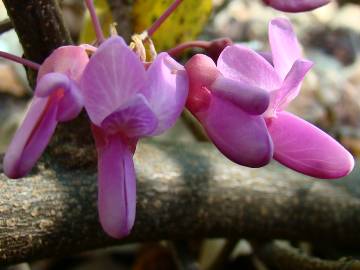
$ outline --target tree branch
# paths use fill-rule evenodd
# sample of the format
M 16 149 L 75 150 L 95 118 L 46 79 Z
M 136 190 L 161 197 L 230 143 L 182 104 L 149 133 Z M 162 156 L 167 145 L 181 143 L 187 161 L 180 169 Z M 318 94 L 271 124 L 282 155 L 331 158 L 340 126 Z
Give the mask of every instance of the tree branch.
M 344 258 L 337 261 L 324 260 L 306 255 L 301 253 L 296 249 L 284 243 L 277 241 L 266 244 L 257 249 L 257 253 L 260 257 L 260 259 L 264 261 L 266 265 L 272 267 L 271 269 L 291 270 L 295 269 L 310 270 L 341 270 L 339 269 L 348 270 L 360 270 L 360 261 L 347 258 Z
M 12 29 L 13 27 L 12 23 L 11 23 L 10 19 L 6 19 L 0 22 L 0 34 L 2 34 Z
M 64 25 L 60 10 L 56 0 L 48 0 L 44 1 L 32 0 L 3 0 L 5 6 L 12 23 L 18 35 L 24 51 L 25 58 L 37 63 L 41 64 L 46 57 L 56 48 L 63 45 L 67 45 L 71 43 L 70 35 Z M 31 84 L 35 81 L 36 74 L 33 72 L 29 74 Z
M 140 144 L 135 155 L 138 185 L 137 218 L 132 234 L 126 239 L 119 241 L 106 237 L 98 223 L 96 204 L 97 197 L 95 152 L 93 144 L 88 144 L 91 139 L 88 127 L 79 125 L 80 119 L 69 125 L 60 127 L 44 159 L 32 175 L 17 181 L 7 179 L 4 175 L 0 173 L 0 263 L 13 263 L 45 257 L 68 254 L 84 250 L 129 242 L 168 239 L 186 239 L 194 237 L 221 237 L 263 239 L 282 238 L 294 240 L 303 240 L 320 241 L 331 244 L 356 245 L 360 242 L 360 199 L 352 193 L 355 189 L 335 186 L 331 182 L 311 179 L 274 164 L 261 169 L 251 169 L 236 165 L 227 160 L 212 146 L 206 143 L 197 143 L 186 145 L 161 145 L 150 142 Z M 343 185 L 349 182 L 344 180 Z

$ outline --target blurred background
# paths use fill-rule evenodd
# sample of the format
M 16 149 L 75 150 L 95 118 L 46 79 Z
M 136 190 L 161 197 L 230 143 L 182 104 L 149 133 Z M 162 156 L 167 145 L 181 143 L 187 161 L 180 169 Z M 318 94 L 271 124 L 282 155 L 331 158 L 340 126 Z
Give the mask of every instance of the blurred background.
M 267 26 L 269 21 L 275 17 L 285 16 L 291 19 L 305 56 L 316 64 L 306 77 L 299 96 L 291 103 L 289 110 L 320 127 L 338 140 L 356 156 L 360 155 L 360 20 L 360 5 L 353 1 L 333 2 L 312 12 L 296 14 L 286 14 L 263 5 L 262 1 L 248 0 L 213 0 L 205 1 L 185 0 L 183 5 L 192 5 L 196 8 L 181 7 L 158 32 L 154 38 L 155 47 L 160 51 L 169 49 L 180 42 L 198 39 L 209 40 L 221 37 L 230 37 L 234 42 L 244 44 L 256 50 L 263 51 L 268 50 Z M 69 257 L 44 260 L 16 266 L 6 269 L 30 269 L 34 270 L 57 269 L 137 269 L 178 269 L 178 259 L 172 243 L 161 242 L 155 243 L 135 244 L 79 254 Z M 252 255 L 252 249 L 247 241 L 235 239 L 214 239 L 210 240 L 195 239 L 180 244 L 189 256 L 191 269 L 271 269 Z M 24 67 L 0 58 L 0 153 L 4 151 L 25 112 L 32 93 L 27 81 Z M 82 0 L 59 0 L 65 22 L 74 41 L 91 43 L 95 38 Z M 134 32 L 140 32 L 146 29 L 151 23 L 172 1 L 148 0 L 135 0 L 132 6 L 131 17 L 134 27 Z M 202 139 L 201 130 L 188 114 L 184 114 L 175 127 L 162 136 L 152 139 L 159 141 L 175 141 L 187 142 Z M 14 29 L 0 34 L 0 50 L 22 56 L 22 49 Z M 108 34 L 113 18 L 105 0 L 99 0 L 95 3 L 104 28 Z M 312 249 L 313 254 L 335 259 L 340 254 L 332 250 L 314 251 L 309 243 L 295 243 L 296 246 L 307 252 Z M 7 19 L 7 12 L 0 1 L 0 21 Z M 182 56 L 178 61 L 185 61 L 195 50 Z

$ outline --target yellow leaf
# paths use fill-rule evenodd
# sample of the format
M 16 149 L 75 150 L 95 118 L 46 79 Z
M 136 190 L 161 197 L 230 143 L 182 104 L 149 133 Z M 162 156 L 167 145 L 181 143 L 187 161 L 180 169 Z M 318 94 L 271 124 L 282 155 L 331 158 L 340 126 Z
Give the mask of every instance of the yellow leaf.
M 108 37 L 110 34 L 110 26 L 113 22 L 113 20 L 110 9 L 107 3 L 107 0 L 95 0 L 94 3 L 99 20 L 105 37 Z M 96 36 L 90 16 L 88 10 L 85 15 L 84 21 L 84 25 L 80 35 L 80 40 L 79 38 L 80 43 L 89 43 L 89 44 L 96 40 Z
M 159 51 L 167 50 L 183 42 L 196 39 L 203 29 L 211 13 L 212 7 L 212 0 L 184 0 L 178 7 L 174 13 L 162 24 L 152 37 L 156 48 Z M 134 0 L 132 17 L 133 17 L 134 32 L 140 33 L 149 28 L 152 24 L 171 4 L 174 0 Z

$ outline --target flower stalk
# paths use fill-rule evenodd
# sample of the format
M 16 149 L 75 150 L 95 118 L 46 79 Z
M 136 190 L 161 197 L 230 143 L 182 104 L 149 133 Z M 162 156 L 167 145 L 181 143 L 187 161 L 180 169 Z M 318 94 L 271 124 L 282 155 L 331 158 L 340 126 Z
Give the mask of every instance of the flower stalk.
M 2 57 L 4 58 L 23 65 L 35 70 L 37 70 L 41 67 L 40 66 L 39 64 L 34 62 L 12 54 L 6 52 L 0 51 L 0 57 Z
M 161 16 L 154 22 L 152 26 L 148 28 L 147 32 L 147 36 L 149 36 L 151 37 L 155 32 L 163 23 L 176 9 L 183 1 L 184 0 L 175 0 Z

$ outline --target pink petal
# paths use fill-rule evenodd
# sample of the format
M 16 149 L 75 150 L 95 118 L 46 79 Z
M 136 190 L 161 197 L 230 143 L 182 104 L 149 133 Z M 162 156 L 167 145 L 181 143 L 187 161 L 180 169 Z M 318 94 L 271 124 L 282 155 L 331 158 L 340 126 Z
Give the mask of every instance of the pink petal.
M 80 90 L 75 82 L 70 79 L 67 75 L 60 73 L 52 72 L 54 73 L 48 73 L 41 77 L 36 86 L 35 93 L 36 97 L 47 97 L 52 95 L 56 95 L 59 99 L 58 106 L 58 113 L 57 120 L 62 122 L 71 120 L 78 116 L 81 111 L 83 107 L 83 100 L 81 95 Z
M 62 46 L 53 51 L 53 52 L 49 57 L 45 59 L 39 70 L 37 80 L 39 81 L 42 77 L 48 73 L 56 72 L 65 74 L 71 79 L 79 82 L 82 74 L 89 60 L 88 56 L 85 49 L 79 46 Z
M 269 113 L 266 115 L 274 115 L 277 110 L 283 110 L 299 93 L 304 77 L 314 64 L 310 61 L 301 59 L 300 60 L 296 60 L 290 71 L 287 75 L 283 83 L 282 87 L 278 90 L 271 93 L 271 102 L 269 108 Z
M 54 93 L 55 92 L 61 89 L 64 91 L 68 90 L 70 86 L 70 80 L 68 76 L 62 73 L 52 72 L 53 73 L 48 73 L 42 76 L 38 81 L 36 85 L 35 92 L 34 94 L 39 97 L 47 97 Z
M 74 81 L 70 81 L 70 85 L 68 90 L 64 93 L 64 95 L 60 101 L 59 100 L 58 111 L 57 119 L 60 123 L 61 122 L 69 121 L 76 118 L 80 113 L 83 108 L 84 101 L 79 88 L 75 82 Z
M 219 76 L 209 88 L 213 91 L 213 93 L 228 100 L 241 107 L 245 111 L 250 114 L 259 115 L 265 112 L 269 105 L 270 97 L 268 92 L 262 89 L 247 84 L 240 81 L 237 81 L 223 77 L 224 76 Z
M 268 62 L 260 55 L 248 48 L 238 45 L 226 47 L 219 57 L 217 65 L 221 73 L 226 77 L 231 79 L 240 81 L 249 85 L 270 91 L 279 88 L 281 84 L 281 80 L 272 65 Z
M 201 54 L 196 54 L 187 61 L 185 68 L 188 74 L 189 80 L 189 92 L 188 97 L 186 103 L 186 107 L 194 114 L 201 111 L 206 111 L 210 104 L 212 94 L 208 88 L 221 74 L 217 68 L 213 60 L 209 57 L 205 55 Z
M 272 52 L 272 57 L 275 69 L 278 73 L 283 80 L 290 70 L 293 65 L 295 61 L 301 58 L 301 49 L 296 36 L 290 23 L 287 19 L 283 18 L 279 18 L 272 20 L 269 24 L 269 40 Z
M 187 96 L 188 96 L 188 79 L 187 74 L 183 66 L 178 63 L 166 53 L 161 53 L 156 58 L 147 71 L 147 75 L 148 83 L 142 90 L 155 114 L 157 115 L 159 122 L 158 126 L 152 135 L 157 135 L 163 132 L 174 124 L 176 120 L 180 115 L 184 108 Z
M 35 164 L 40 157 L 49 142 L 51 137 L 55 130 L 57 123 L 56 119 L 57 111 L 56 99 L 53 99 L 34 97 L 29 109 L 22 123 L 16 132 L 6 152 L 3 163 L 4 171 L 7 176 L 11 178 L 20 178 L 27 174 Z
M 264 3 L 271 6 L 276 9 L 287 12 L 300 12 L 309 11 L 330 3 L 330 0 L 263 0 Z
M 152 133 L 158 125 L 158 120 L 156 116 L 149 106 L 148 102 L 143 95 L 138 94 L 130 100 L 120 108 L 108 116 L 104 120 L 101 124 L 102 129 L 109 134 L 114 134 L 120 132 L 128 137 L 139 137 L 146 136 Z
M 250 115 L 232 103 L 217 96 L 213 96 L 210 106 L 207 112 L 202 112 L 196 115 L 205 129 L 208 135 L 220 151 L 227 157 L 234 162 L 238 164 L 250 167 L 260 167 L 266 165 L 271 160 L 273 153 L 272 143 L 263 117 Z
M 319 178 L 337 178 L 342 177 L 348 174 L 352 171 L 354 164 L 354 160 L 350 153 L 335 140 L 323 131 L 302 119 L 288 112 L 279 112 L 276 117 L 268 121 L 268 126 L 274 145 L 275 152 L 274 157 L 276 160 L 288 167 L 304 174 Z
M 125 42 L 119 37 L 112 37 L 107 40 L 99 47 L 90 60 L 84 72 L 81 82 L 81 88 L 85 106 L 91 120 L 95 125 L 100 125 L 103 120 L 133 96 L 145 85 L 146 77 L 145 70 L 138 56 L 126 46 Z
M 94 137 L 97 142 L 97 146 L 103 145 L 97 148 L 98 152 L 98 205 L 100 222 L 105 232 L 112 237 L 117 238 L 121 238 L 127 236 L 130 232 L 133 226 L 135 220 L 136 204 L 136 182 L 135 171 L 131 152 L 121 139 L 115 135 L 106 137 L 96 126 L 93 130 Z

